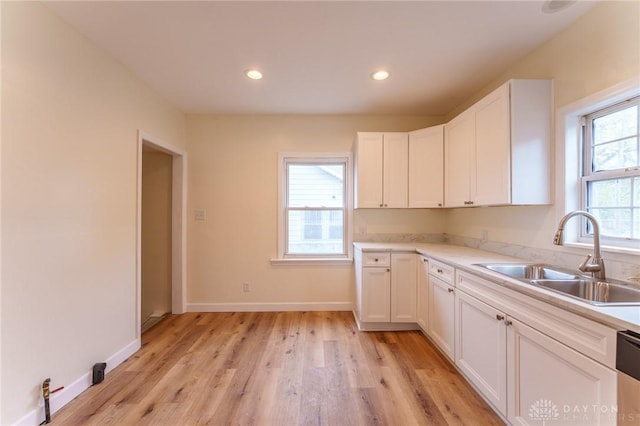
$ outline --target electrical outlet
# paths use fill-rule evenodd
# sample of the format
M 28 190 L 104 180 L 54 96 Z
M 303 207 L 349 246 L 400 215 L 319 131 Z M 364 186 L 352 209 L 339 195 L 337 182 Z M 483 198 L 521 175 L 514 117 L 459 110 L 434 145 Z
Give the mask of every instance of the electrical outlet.
M 482 232 L 481 242 L 484 243 L 488 242 L 488 231 L 487 229 L 483 229 Z
M 246 292 L 250 292 L 251 290 L 250 283 L 248 282 L 244 282 L 243 285 L 243 291 Z

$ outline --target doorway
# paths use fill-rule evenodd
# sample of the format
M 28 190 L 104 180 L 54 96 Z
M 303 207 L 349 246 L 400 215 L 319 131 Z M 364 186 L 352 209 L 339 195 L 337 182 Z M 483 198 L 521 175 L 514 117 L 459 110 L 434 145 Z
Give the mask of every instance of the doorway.
M 148 328 L 168 313 L 184 313 L 186 273 L 186 223 L 185 219 L 186 205 L 186 152 L 140 132 L 138 143 L 137 272 L 136 335 L 139 339 L 143 329 Z
M 171 260 L 172 184 L 172 156 L 143 143 L 142 154 L 142 210 L 141 233 L 141 320 L 143 333 L 157 323 L 167 314 L 171 312 L 172 295 L 171 290 L 172 264 Z

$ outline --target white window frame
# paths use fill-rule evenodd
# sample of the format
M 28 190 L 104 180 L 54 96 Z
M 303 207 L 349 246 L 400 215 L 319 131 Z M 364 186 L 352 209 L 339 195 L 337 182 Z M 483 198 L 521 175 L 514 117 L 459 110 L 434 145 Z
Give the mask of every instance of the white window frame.
M 556 209 L 555 225 L 567 213 L 581 208 L 583 164 L 582 159 L 582 117 L 593 112 L 624 101 L 640 94 L 640 76 L 636 76 L 630 79 L 557 109 L 556 114 L 556 205 L 560 207 Z M 568 222 L 565 228 L 565 245 L 582 248 L 592 248 L 592 238 L 581 238 L 580 231 L 582 227 L 583 221 L 575 219 Z M 640 255 L 640 246 L 634 242 L 627 245 L 622 245 L 610 240 L 602 241 L 602 251 Z
M 351 264 L 353 260 L 353 224 L 353 165 L 352 152 L 280 152 L 278 158 L 278 257 L 270 260 L 273 265 L 284 264 L 311 264 L 315 265 L 322 264 L 334 265 L 339 264 Z M 287 177 L 286 168 L 288 163 L 319 163 L 336 161 L 345 162 L 345 204 L 344 233 L 345 253 L 340 255 L 303 256 L 305 255 L 286 256 L 285 251 L 287 243 Z
M 587 114 L 583 115 L 582 147 L 583 155 L 581 186 L 580 209 L 586 211 L 588 194 L 587 187 L 590 182 L 597 182 L 611 180 L 620 178 L 624 179 L 637 177 L 640 176 L 640 167 L 636 165 L 632 167 L 622 169 L 603 171 L 592 171 L 592 131 L 591 120 L 603 117 L 626 108 L 631 104 L 638 105 L 638 97 L 634 96 L 622 101 L 613 103 L 604 108 L 598 109 Z M 640 246 L 640 241 L 636 239 L 600 235 L 604 244 L 623 247 L 636 247 Z M 580 226 L 579 242 L 593 243 L 593 237 L 588 231 L 588 223 L 585 219 Z

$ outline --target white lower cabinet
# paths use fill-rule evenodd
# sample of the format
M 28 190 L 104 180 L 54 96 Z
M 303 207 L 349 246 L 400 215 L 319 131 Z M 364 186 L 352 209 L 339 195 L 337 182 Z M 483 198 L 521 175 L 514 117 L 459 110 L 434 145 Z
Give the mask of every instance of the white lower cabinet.
M 455 359 L 457 367 L 495 409 L 515 425 L 565 424 L 578 425 L 616 425 L 617 374 L 609 362 L 616 331 L 602 325 L 500 286 L 489 281 L 461 271 L 456 271 L 456 336 Z M 556 319 L 555 328 L 549 325 L 549 319 Z
M 456 336 L 455 361 L 457 366 L 476 387 L 504 416 L 507 412 L 507 370 L 506 365 L 507 347 L 505 317 L 504 313 L 477 299 L 459 290 L 456 293 Z
M 526 424 L 539 425 L 544 423 L 556 425 L 615 425 L 617 416 L 617 377 L 616 372 L 553 339 L 512 318 L 511 323 L 507 330 L 507 371 L 509 393 L 507 410 L 509 422 L 513 424 Z
M 427 333 L 444 354 L 453 360 L 454 359 L 455 337 L 455 290 L 453 286 L 447 283 L 437 276 L 432 275 L 429 277 L 428 314 L 428 329 Z
M 414 253 L 363 252 L 358 250 L 355 255 L 356 277 L 356 294 L 355 313 L 359 328 L 368 330 L 383 329 L 387 330 L 398 329 L 415 329 L 417 304 L 418 255 Z M 394 323 L 399 326 L 386 325 Z
M 390 267 L 364 267 L 362 273 L 362 302 L 361 321 L 366 322 L 388 322 L 390 319 Z
M 611 328 L 505 287 L 437 260 L 412 253 L 362 253 L 359 249 L 356 253 L 356 318 L 361 329 L 411 329 L 416 321 L 443 354 L 451 359 L 463 374 L 504 419 L 514 425 L 615 425 L 617 421 L 617 374 L 615 370 L 615 330 Z
M 417 266 L 418 255 L 411 253 L 393 253 L 391 256 L 391 283 L 390 318 L 391 322 L 416 323 L 417 293 Z
M 428 258 L 422 256 L 419 258 L 418 273 L 417 306 L 416 319 L 417 323 L 425 333 L 428 331 L 429 296 L 429 267 Z

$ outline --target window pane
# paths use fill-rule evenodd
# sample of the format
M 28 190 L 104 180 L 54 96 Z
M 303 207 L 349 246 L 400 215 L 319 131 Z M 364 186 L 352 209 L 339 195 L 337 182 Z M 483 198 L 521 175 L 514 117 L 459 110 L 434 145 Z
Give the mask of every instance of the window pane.
M 304 240 L 322 239 L 321 211 L 305 211 L 303 224 L 304 228 Z
M 627 207 L 631 206 L 631 179 L 626 178 L 624 179 L 617 179 L 588 182 L 589 207 Z
M 635 104 L 634 106 L 621 110 L 615 112 L 593 120 L 593 125 L 594 143 L 599 144 L 605 142 L 632 136 L 638 133 L 638 108 Z
M 344 223 L 343 211 L 330 211 L 329 239 L 342 239 Z
M 596 171 L 615 170 L 638 165 L 638 137 L 631 138 L 594 146 L 593 151 L 593 161 L 592 170 Z
M 639 97 L 634 97 L 595 112 L 584 117 L 587 127 L 584 133 L 583 156 L 589 163 L 583 170 L 586 181 L 586 193 L 581 207 L 595 215 L 599 220 L 602 237 L 611 237 L 607 244 L 619 245 L 613 238 L 622 239 L 638 238 L 640 231 L 638 222 L 640 209 L 640 178 L 636 169 L 640 164 L 640 126 L 638 114 L 640 110 Z M 582 232 L 593 233 L 592 227 L 588 221 L 582 221 L 583 225 Z
M 600 232 L 602 237 L 608 237 L 629 238 L 631 230 L 631 218 L 632 216 L 630 208 L 624 209 L 604 209 L 596 208 L 589 211 L 597 218 L 600 225 Z M 589 233 L 593 232 L 589 225 Z
M 288 190 L 288 207 L 344 207 L 344 188 L 345 164 L 289 164 L 287 168 Z
M 316 254 L 343 254 L 345 249 L 343 240 L 344 232 L 344 210 L 288 210 L 288 241 L 287 254 L 294 254 L 309 255 Z

